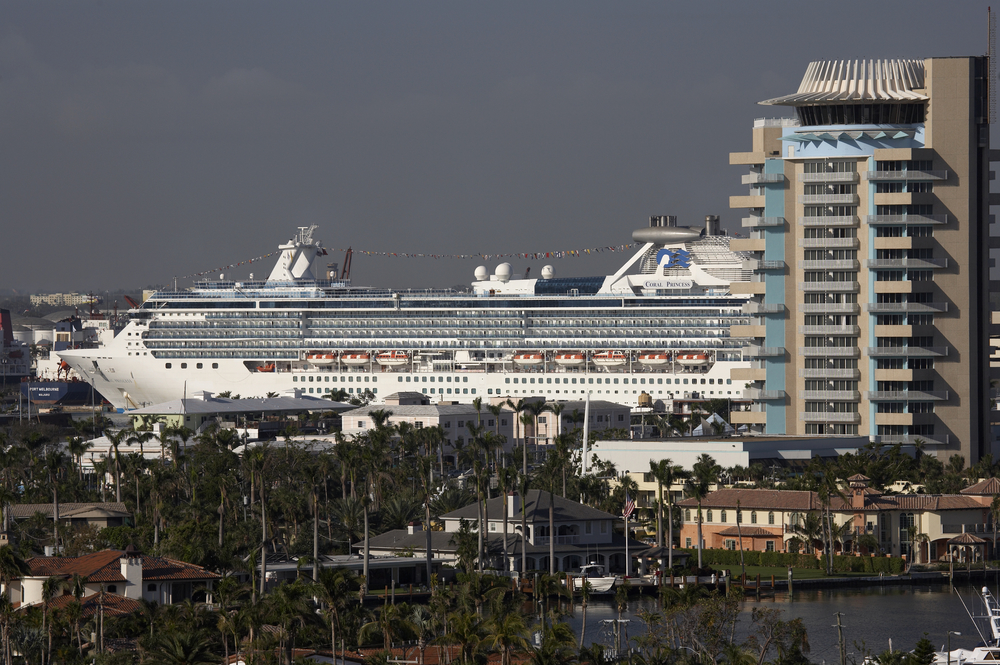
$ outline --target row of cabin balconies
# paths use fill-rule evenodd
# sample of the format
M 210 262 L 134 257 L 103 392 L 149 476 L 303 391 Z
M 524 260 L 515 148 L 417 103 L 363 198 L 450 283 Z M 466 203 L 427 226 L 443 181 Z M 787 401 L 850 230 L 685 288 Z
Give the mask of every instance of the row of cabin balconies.
M 944 225 L 949 223 L 949 216 L 945 214 L 908 214 L 904 215 L 864 215 L 865 223 L 872 226 L 907 224 L 919 224 Z M 806 227 L 860 227 L 860 217 L 853 215 L 848 216 L 820 216 L 798 217 L 798 225 Z M 752 216 L 741 219 L 742 228 L 768 228 L 783 227 L 786 222 L 786 217 L 764 216 Z M 799 201 L 802 203 L 855 205 L 857 201 Z M 828 198 L 833 197 L 847 199 L 855 195 L 824 195 L 808 196 L 802 195 L 802 199 Z

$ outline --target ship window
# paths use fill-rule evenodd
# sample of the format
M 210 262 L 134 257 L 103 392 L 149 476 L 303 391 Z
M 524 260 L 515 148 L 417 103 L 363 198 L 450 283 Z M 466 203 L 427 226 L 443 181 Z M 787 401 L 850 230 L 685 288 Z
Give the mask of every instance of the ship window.
M 468 394 L 468 388 L 464 388 L 463 390 L 463 394 Z
M 619 382 L 619 381 L 616 377 L 613 381 L 616 386 Z
M 187 367 L 187 363 L 181 363 L 181 367 L 182 369 L 186 369 Z
M 422 381 L 424 382 L 427 382 L 427 377 L 422 377 Z
M 546 383 L 550 384 L 552 383 L 552 379 L 551 378 L 547 378 L 549 379 L 546 379 Z
M 328 376 L 325 377 L 325 382 L 330 382 L 330 377 Z
M 298 381 L 298 377 L 297 376 L 293 376 L 292 378 L 293 382 L 297 382 Z
M 588 380 L 588 383 L 592 384 L 594 383 L 594 379 L 592 378 Z
M 710 379 L 708 380 L 710 385 L 714 385 L 714 379 Z
M 218 369 L 218 363 L 212 363 L 212 369 Z
M 197 369 L 201 369 L 203 368 L 203 364 L 201 363 L 197 363 L 196 366 Z
M 172 364 L 170 363 L 165 363 L 165 367 L 166 369 L 170 369 L 172 368 Z
M 431 376 L 432 377 L 428 377 L 430 378 L 430 382 L 435 382 L 435 377 Z
M 731 379 L 727 379 L 726 382 L 727 385 L 731 385 L 732 381 Z
M 493 394 L 493 389 L 488 389 L 488 394 Z
M 471 389 L 471 394 L 475 395 L 476 393 L 476 389 L 474 388 Z
M 425 388 L 422 389 L 423 394 L 427 394 L 427 389 Z
M 688 380 L 686 377 L 683 381 L 684 385 L 687 385 L 688 384 Z
M 510 382 L 510 378 L 505 378 L 505 383 L 509 384 Z M 170 366 L 169 362 L 167 365 L 168 369 Z
M 446 382 L 450 382 L 452 381 L 452 377 L 450 376 L 448 376 L 446 380 L 448 381 Z
M 531 378 L 530 381 L 531 384 L 534 384 L 535 382 L 535 378 Z
M 701 385 L 705 385 L 706 381 L 705 379 L 701 379 Z
M 308 390 L 309 393 L 313 393 L 314 392 L 314 388 L 313 387 L 309 387 Z
M 377 377 L 372 377 L 371 380 L 373 383 L 376 382 L 377 382 Z
M 435 394 L 435 390 L 436 390 L 435 388 L 431 388 L 430 391 L 431 394 Z
M 463 375 L 462 380 L 464 382 L 468 382 L 468 377 L 464 377 Z
M 314 377 L 310 376 L 309 375 L 308 380 L 309 382 L 313 382 L 314 381 Z
M 403 382 L 403 377 L 401 376 L 398 377 L 398 382 Z
M 412 377 L 409 376 L 405 377 L 406 382 L 411 382 L 411 378 Z M 399 378 L 402 379 L 402 377 Z
M 366 376 L 364 379 L 365 382 L 369 382 L 369 377 Z

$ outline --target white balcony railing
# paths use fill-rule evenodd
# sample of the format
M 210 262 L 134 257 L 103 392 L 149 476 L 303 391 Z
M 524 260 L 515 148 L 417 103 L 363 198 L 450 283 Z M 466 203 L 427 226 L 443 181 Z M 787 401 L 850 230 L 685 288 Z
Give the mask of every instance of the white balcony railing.
M 812 216 L 808 217 L 801 217 L 797 220 L 801 226 L 812 227 L 858 227 L 860 221 L 858 216 L 827 216 L 815 217 Z
M 948 214 L 933 214 L 927 215 L 911 214 L 909 215 L 866 215 L 866 223 L 870 225 L 922 224 L 935 224 L 937 225 L 948 224 Z
M 853 183 L 858 181 L 859 177 L 858 172 L 850 172 L 809 173 L 803 173 L 798 175 L 798 182 L 804 182 Z
M 865 180 L 874 181 L 939 181 L 948 179 L 949 172 L 946 170 L 936 170 L 926 171 L 909 170 L 905 171 L 863 171 Z
M 948 268 L 948 258 L 904 258 L 902 259 L 868 259 L 867 264 L 868 269 L 925 269 Z

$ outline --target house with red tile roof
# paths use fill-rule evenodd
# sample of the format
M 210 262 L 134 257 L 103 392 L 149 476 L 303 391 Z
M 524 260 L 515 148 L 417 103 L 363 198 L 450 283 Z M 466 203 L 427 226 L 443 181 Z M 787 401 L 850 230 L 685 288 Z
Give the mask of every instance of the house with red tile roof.
M 73 557 L 35 557 L 26 561 L 30 574 L 11 583 L 11 600 L 24 606 L 42 602 L 42 585 L 48 577 L 57 576 L 68 580 L 79 574 L 85 581 L 84 598 L 88 599 L 102 592 L 107 596 L 118 596 L 138 604 L 140 598 L 162 604 L 173 604 L 204 593 L 209 602 L 213 583 L 220 576 L 199 566 L 166 557 L 146 555 L 130 547 L 125 550 L 109 550 Z M 123 607 L 131 605 L 114 600 Z M 71 593 L 67 588 L 65 594 Z
M 956 495 L 884 494 L 869 486 L 869 478 L 859 474 L 848 479 L 842 496 L 834 496 L 830 502 L 830 511 L 836 527 L 848 526 L 848 533 L 835 550 L 857 551 L 856 543 L 863 534 L 871 535 L 878 542 L 880 552 L 894 556 L 912 556 L 914 561 L 925 562 L 938 560 L 950 551 L 949 541 L 961 533 L 993 534 L 989 519 L 989 505 L 996 490 L 1000 490 L 1000 480 L 983 481 Z M 721 489 L 706 496 L 701 503 L 703 547 L 788 552 L 793 539 L 800 538 L 796 529 L 810 513 L 820 513 L 825 507 L 817 492 L 759 489 Z M 681 547 L 697 547 L 698 502 L 692 498 L 677 503 L 682 510 Z

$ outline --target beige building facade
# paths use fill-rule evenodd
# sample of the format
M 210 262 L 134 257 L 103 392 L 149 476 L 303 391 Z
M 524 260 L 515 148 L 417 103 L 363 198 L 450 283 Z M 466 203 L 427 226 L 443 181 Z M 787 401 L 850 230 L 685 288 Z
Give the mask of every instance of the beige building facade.
M 982 56 L 908 61 L 811 62 L 797 92 L 761 103 L 793 108 L 795 117 L 754 122 L 751 152 L 731 153 L 729 163 L 749 168 L 741 181 L 750 187 L 747 195 L 731 197 L 730 206 L 748 211 L 741 223 L 750 237 L 733 240 L 732 249 L 752 252 L 753 281 L 732 286 L 754 296 L 745 311 L 752 316 L 750 325 L 731 328 L 731 335 L 747 338 L 752 367 L 733 371 L 734 383 L 744 383 L 751 405 L 732 414 L 732 423 L 762 434 L 867 435 L 884 443 L 921 444 L 943 459 L 959 453 L 970 465 L 990 450 L 989 288 L 990 206 L 999 201 L 989 193 L 990 163 L 1000 158 L 989 146 L 988 59 Z

